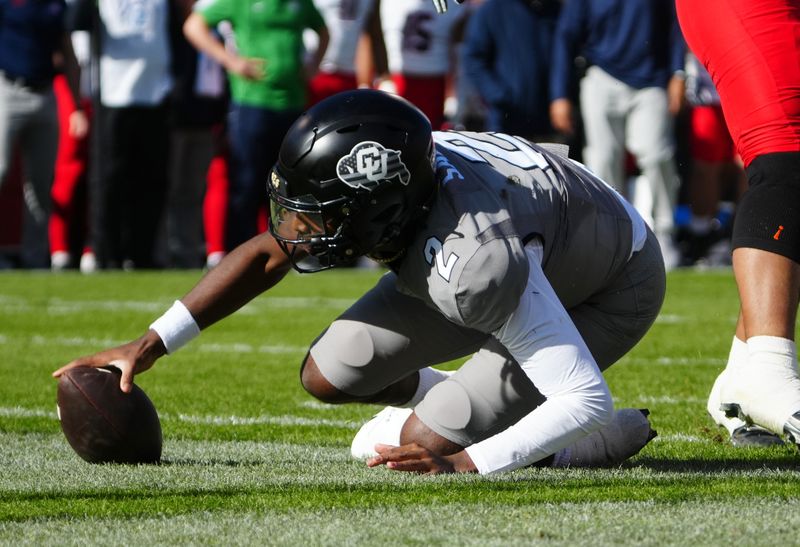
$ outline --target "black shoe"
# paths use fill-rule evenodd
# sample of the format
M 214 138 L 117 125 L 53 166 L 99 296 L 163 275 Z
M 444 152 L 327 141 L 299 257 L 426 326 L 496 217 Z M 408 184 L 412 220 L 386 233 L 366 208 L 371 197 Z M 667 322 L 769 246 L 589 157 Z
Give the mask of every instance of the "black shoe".
M 736 447 L 760 447 L 779 446 L 784 444 L 783 440 L 777 435 L 757 425 L 744 425 L 734 430 L 730 438 L 732 445 Z

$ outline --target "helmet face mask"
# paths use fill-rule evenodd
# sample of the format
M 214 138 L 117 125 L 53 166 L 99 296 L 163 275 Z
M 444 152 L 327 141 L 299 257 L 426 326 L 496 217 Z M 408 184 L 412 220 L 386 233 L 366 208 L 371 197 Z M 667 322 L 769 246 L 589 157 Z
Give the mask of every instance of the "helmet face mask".
M 270 199 L 270 232 L 290 259 L 295 269 L 303 273 L 313 272 L 331 268 L 348 262 L 357 256 L 354 243 L 349 241 L 343 233 L 348 223 L 347 215 L 351 209 L 349 198 L 343 198 L 321 203 L 311 194 L 292 199 L 280 195 L 275 180 L 280 177 L 274 170 L 271 176 L 273 183 L 269 185 L 268 192 Z
M 433 160 L 434 151 L 430 123 L 418 109 L 403 99 L 377 91 L 359 90 L 337 95 L 319 103 L 298 119 L 285 137 L 268 185 L 271 213 L 270 231 L 298 271 L 311 272 L 350 263 L 359 256 L 369 255 L 379 260 L 386 255 L 399 256 L 415 221 L 424 214 L 434 193 Z

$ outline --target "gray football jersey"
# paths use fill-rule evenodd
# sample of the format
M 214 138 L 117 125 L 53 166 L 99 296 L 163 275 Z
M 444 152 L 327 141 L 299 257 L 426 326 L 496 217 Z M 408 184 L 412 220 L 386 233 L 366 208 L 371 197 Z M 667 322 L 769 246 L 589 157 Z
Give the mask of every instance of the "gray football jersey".
M 436 175 L 440 188 L 430 211 L 398 270 L 398 290 L 422 299 L 456 323 L 485 332 L 492 332 L 501 326 L 515 309 L 527 282 L 529 265 L 523 246 L 535 237 L 543 243 L 543 270 L 567 310 L 604 288 L 628 262 L 632 247 L 632 221 L 615 191 L 553 147 L 538 146 L 516 137 L 496 133 L 436 132 Z

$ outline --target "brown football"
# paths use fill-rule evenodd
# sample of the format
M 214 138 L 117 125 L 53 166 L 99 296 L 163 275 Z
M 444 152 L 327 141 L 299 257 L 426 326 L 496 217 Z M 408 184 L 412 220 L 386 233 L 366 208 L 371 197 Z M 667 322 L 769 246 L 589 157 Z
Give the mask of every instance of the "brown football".
M 70 369 L 59 378 L 57 394 L 58 412 L 62 430 L 71 446 L 80 457 L 91 463 L 156 463 L 160 461 L 162 446 L 162 433 L 159 417 L 153 404 L 143 390 L 134 384 L 131 393 L 124 393 L 119 386 L 121 373 L 116 367 L 110 366 L 105 368 L 81 367 Z

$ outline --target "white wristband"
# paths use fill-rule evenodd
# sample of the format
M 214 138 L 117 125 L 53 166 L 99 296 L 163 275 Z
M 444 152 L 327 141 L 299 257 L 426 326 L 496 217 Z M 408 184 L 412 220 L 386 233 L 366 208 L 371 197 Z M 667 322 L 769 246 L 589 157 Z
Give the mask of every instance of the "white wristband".
M 153 322 L 149 328 L 155 331 L 159 335 L 169 355 L 173 353 L 196 337 L 200 334 L 200 329 L 189 311 L 181 301 L 176 300 L 172 306 L 160 317 Z

